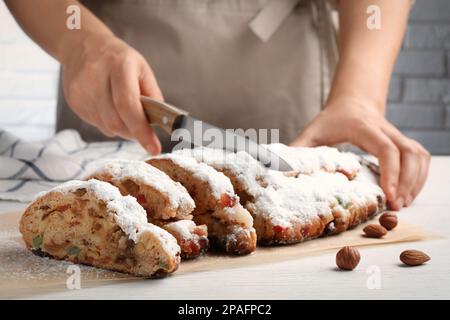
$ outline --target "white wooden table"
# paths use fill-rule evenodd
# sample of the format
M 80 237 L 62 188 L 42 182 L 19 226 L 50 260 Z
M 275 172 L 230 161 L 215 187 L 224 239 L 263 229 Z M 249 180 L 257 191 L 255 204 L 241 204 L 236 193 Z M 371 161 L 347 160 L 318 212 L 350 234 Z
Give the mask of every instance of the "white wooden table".
M 159 280 L 146 280 L 89 288 L 80 289 L 48 294 L 43 293 L 29 298 L 96 299 L 273 299 L 332 299 L 336 298 L 351 299 L 387 299 L 420 298 L 435 299 L 450 298 L 450 240 L 445 239 L 422 242 L 397 244 L 361 249 L 361 263 L 354 272 L 340 272 L 335 269 L 334 254 L 329 254 L 291 261 L 255 267 L 177 275 Z M 412 207 L 402 210 L 399 217 L 416 224 L 420 224 L 430 231 L 447 237 L 450 230 L 450 157 L 433 157 L 430 175 L 425 188 Z M 398 259 L 400 252 L 408 248 L 421 249 L 433 258 L 427 265 L 411 268 L 402 267 Z M 25 205 L 13 202 L 0 202 L 0 212 L 4 212 L 22 209 Z

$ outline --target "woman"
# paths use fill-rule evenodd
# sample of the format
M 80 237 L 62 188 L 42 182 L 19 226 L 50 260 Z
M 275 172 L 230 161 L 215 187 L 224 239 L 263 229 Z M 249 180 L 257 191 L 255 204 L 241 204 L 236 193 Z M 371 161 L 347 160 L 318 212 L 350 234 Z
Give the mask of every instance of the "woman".
M 410 205 L 425 183 L 431 156 L 420 144 L 404 136 L 384 118 L 389 80 L 405 29 L 411 0 L 343 0 L 336 3 L 339 14 L 339 60 L 336 66 L 331 24 L 325 1 L 301 0 L 96 0 L 79 2 L 75 0 L 6 0 L 8 7 L 30 37 L 62 63 L 62 83 L 58 109 L 57 128 L 76 128 L 85 139 L 92 140 L 115 136 L 136 140 L 152 154 L 161 152 L 161 143 L 152 128 L 148 126 L 139 100 L 140 94 L 166 100 L 187 110 L 196 117 L 225 128 L 279 128 L 281 141 L 298 146 L 332 145 L 344 142 L 349 142 L 378 157 L 380 162 L 381 184 L 392 208 L 397 209 Z M 81 29 L 70 30 L 66 27 L 67 9 L 71 5 L 79 5 L 81 12 Z M 381 29 L 371 30 L 367 24 L 369 5 L 375 5 L 381 12 Z M 328 84 L 332 72 L 335 76 L 328 91 Z

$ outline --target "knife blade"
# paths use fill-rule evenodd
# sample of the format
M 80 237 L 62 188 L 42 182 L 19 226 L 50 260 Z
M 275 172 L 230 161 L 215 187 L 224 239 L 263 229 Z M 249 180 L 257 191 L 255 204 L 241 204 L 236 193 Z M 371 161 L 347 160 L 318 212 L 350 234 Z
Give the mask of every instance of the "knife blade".
M 221 149 L 231 152 L 246 151 L 254 158 L 261 162 L 265 166 L 271 169 L 281 171 L 293 171 L 292 167 L 281 157 L 267 148 L 258 144 L 247 137 L 236 134 L 233 130 L 225 130 L 190 116 L 188 112 L 172 105 L 145 96 L 141 96 L 141 102 L 148 120 L 150 124 L 157 125 L 170 135 L 174 134 L 176 140 L 182 140 L 194 146 Z

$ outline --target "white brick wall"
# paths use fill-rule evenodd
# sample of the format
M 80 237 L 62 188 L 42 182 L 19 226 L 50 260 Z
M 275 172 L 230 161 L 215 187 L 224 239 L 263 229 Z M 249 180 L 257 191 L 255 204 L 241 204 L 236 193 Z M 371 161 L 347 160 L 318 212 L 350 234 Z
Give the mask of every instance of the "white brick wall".
M 394 70 L 394 79 L 391 83 L 387 113 L 388 118 L 407 135 L 420 141 L 434 154 L 450 154 L 450 0 L 417 0 L 410 17 L 409 23 L 402 50 Z
M 14 133 L 19 137 L 30 140 L 35 140 L 50 137 L 54 131 L 58 70 L 58 63 L 30 40 L 21 30 L 10 14 L 3 1 L 0 1 L 0 127 Z

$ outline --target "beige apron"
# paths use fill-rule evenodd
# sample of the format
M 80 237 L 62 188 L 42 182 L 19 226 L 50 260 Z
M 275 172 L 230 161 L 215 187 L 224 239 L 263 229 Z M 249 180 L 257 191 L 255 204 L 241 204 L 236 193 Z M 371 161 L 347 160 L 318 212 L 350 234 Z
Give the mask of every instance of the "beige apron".
M 113 32 L 140 52 L 150 63 L 167 102 L 188 110 L 195 117 L 224 128 L 280 129 L 280 142 L 289 143 L 320 110 L 327 92 L 330 76 L 330 49 L 323 44 L 327 27 L 321 14 L 321 1 L 272 0 L 92 0 L 83 2 L 111 28 Z M 72 128 L 79 130 L 83 138 L 89 141 L 105 139 L 98 130 L 83 122 L 68 108 L 60 88 L 57 119 L 57 130 Z M 162 136 L 163 142 L 168 139 Z

